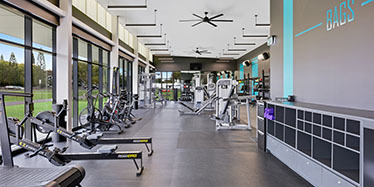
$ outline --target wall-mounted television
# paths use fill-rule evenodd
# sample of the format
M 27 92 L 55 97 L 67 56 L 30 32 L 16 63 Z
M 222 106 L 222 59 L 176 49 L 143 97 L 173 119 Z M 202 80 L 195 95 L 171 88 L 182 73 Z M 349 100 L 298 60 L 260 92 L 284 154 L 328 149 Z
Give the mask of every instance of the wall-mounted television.
M 202 64 L 200 63 L 191 63 L 190 66 L 190 70 L 201 70 L 202 68 Z

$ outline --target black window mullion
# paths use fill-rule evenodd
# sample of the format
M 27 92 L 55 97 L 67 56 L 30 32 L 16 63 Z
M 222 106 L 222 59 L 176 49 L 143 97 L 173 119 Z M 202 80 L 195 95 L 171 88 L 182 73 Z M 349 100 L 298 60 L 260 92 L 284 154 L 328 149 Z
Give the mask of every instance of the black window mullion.
M 78 45 L 78 40 L 77 38 L 73 38 L 73 127 L 77 127 L 78 125 L 78 102 L 79 96 L 78 83 Z
M 111 69 L 110 62 L 110 55 L 108 52 L 107 59 L 108 57 L 107 62 L 107 86 L 106 84 L 107 88 L 107 92 L 110 92 L 110 73 Z
M 52 58 L 52 102 L 54 105 L 57 101 L 56 100 L 56 93 L 57 79 L 56 74 L 57 70 L 57 66 L 56 61 L 57 63 L 56 52 L 57 52 L 56 49 L 57 45 L 56 38 L 56 29 L 54 26 L 52 29 L 52 53 L 53 51 Z
M 87 47 L 88 59 L 87 57 L 89 64 L 88 62 L 87 69 L 88 67 L 87 72 L 88 78 L 87 82 L 88 86 L 87 84 L 88 89 L 91 89 L 92 87 L 92 45 L 90 44 L 86 44 L 89 46 Z
M 103 93 L 103 51 L 100 47 L 99 50 L 99 65 L 100 63 L 99 70 L 99 92 L 102 93 Z M 102 109 L 103 105 L 102 103 L 103 99 L 102 97 L 99 97 L 99 106 L 100 110 Z
M 127 81 L 127 92 L 129 95 L 131 91 L 130 88 L 131 85 L 130 80 L 131 78 L 130 77 L 131 75 L 130 68 L 131 70 L 130 63 L 127 59 L 126 62 L 128 69 L 126 73 Z
M 132 100 L 132 91 L 133 91 L 132 86 L 133 82 L 132 84 L 133 76 L 132 78 L 133 74 L 133 69 L 132 65 L 133 66 L 132 62 L 129 61 L 129 98 L 130 96 L 129 100 Z
M 25 41 L 24 39 L 25 44 L 25 48 L 24 55 L 25 55 L 24 60 L 24 72 L 25 70 L 24 77 L 24 91 L 30 93 L 32 93 L 32 68 L 33 64 L 32 59 L 32 34 L 32 18 L 26 15 L 25 17 L 24 26 L 25 29 L 24 32 Z M 26 121 L 25 132 L 25 138 L 30 139 L 32 139 L 32 130 L 30 120 Z M 25 112 L 27 113 L 31 110 L 33 110 L 26 104 L 28 103 L 32 103 L 32 98 L 25 97 Z

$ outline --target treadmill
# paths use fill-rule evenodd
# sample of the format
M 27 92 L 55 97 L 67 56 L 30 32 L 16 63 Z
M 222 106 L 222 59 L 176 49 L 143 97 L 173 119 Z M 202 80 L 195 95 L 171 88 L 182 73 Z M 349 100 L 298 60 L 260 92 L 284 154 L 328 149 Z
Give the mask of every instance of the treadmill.
M 83 167 L 77 166 L 64 167 L 46 168 L 28 168 L 18 167 L 14 165 L 13 158 L 11 151 L 11 145 L 9 135 L 9 130 L 7 124 L 7 118 L 5 109 L 4 96 L 9 95 L 9 96 L 28 97 L 32 97 L 32 94 L 20 93 L 0 93 L 0 135 L 2 155 L 2 161 L 3 163 L 0 167 L 0 187 L 69 187 L 80 186 L 80 182 L 82 181 L 85 176 L 85 171 Z

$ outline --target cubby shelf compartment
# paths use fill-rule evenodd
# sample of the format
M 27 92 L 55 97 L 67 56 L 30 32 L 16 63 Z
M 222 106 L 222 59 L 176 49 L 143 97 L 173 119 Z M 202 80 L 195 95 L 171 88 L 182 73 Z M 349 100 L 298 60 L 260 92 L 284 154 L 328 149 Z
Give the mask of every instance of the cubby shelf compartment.
M 271 104 L 267 104 L 267 108 L 274 108 L 275 120 L 267 120 L 267 133 L 271 136 L 283 142 L 291 148 L 298 150 L 299 154 L 302 154 L 312 159 L 332 171 L 336 172 L 338 176 L 345 176 L 347 181 L 359 185 L 360 167 L 360 125 L 360 121 L 341 115 L 314 109 L 285 104 L 278 104 L 272 101 Z M 348 161 L 350 164 L 343 164 Z

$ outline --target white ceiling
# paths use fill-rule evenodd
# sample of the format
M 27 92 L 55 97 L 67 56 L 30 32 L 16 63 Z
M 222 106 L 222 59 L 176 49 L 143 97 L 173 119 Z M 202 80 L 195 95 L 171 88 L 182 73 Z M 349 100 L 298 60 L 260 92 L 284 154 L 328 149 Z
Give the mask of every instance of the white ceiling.
M 206 54 L 198 57 L 210 57 L 214 58 L 221 57 L 232 57 L 237 58 L 254 49 L 266 42 L 266 38 L 242 38 L 242 28 L 245 27 L 245 34 L 269 34 L 270 27 L 255 27 L 255 22 L 254 15 L 259 14 L 258 23 L 270 23 L 270 0 L 147 0 L 147 10 L 111 9 L 110 12 L 114 15 L 119 15 L 121 24 L 132 23 L 154 23 L 154 10 L 157 9 L 157 24 L 163 24 L 163 32 L 167 34 L 167 38 L 170 42 L 172 56 L 196 56 L 196 54 L 188 53 L 197 47 L 201 49 L 208 49 L 213 54 Z M 192 14 L 194 13 L 203 16 L 205 11 L 209 12 L 208 18 L 222 13 L 225 15 L 218 19 L 233 19 L 235 22 L 229 23 L 216 22 L 218 27 L 213 27 L 207 23 L 203 23 L 195 27 L 190 27 L 195 22 L 178 22 L 182 19 L 196 19 Z M 155 27 L 127 27 L 128 30 L 135 35 L 140 34 L 160 34 L 159 26 Z M 140 5 L 145 3 L 141 0 L 99 0 L 104 6 L 109 5 Z M 246 48 L 247 52 L 240 52 L 240 55 L 232 56 L 222 56 L 222 50 L 227 48 L 227 44 L 230 44 L 230 48 Z M 237 42 L 255 42 L 256 46 L 234 46 L 234 37 L 237 37 Z M 163 42 L 165 39 L 140 39 L 141 43 L 148 43 Z M 165 47 L 152 47 L 150 48 L 166 48 Z

